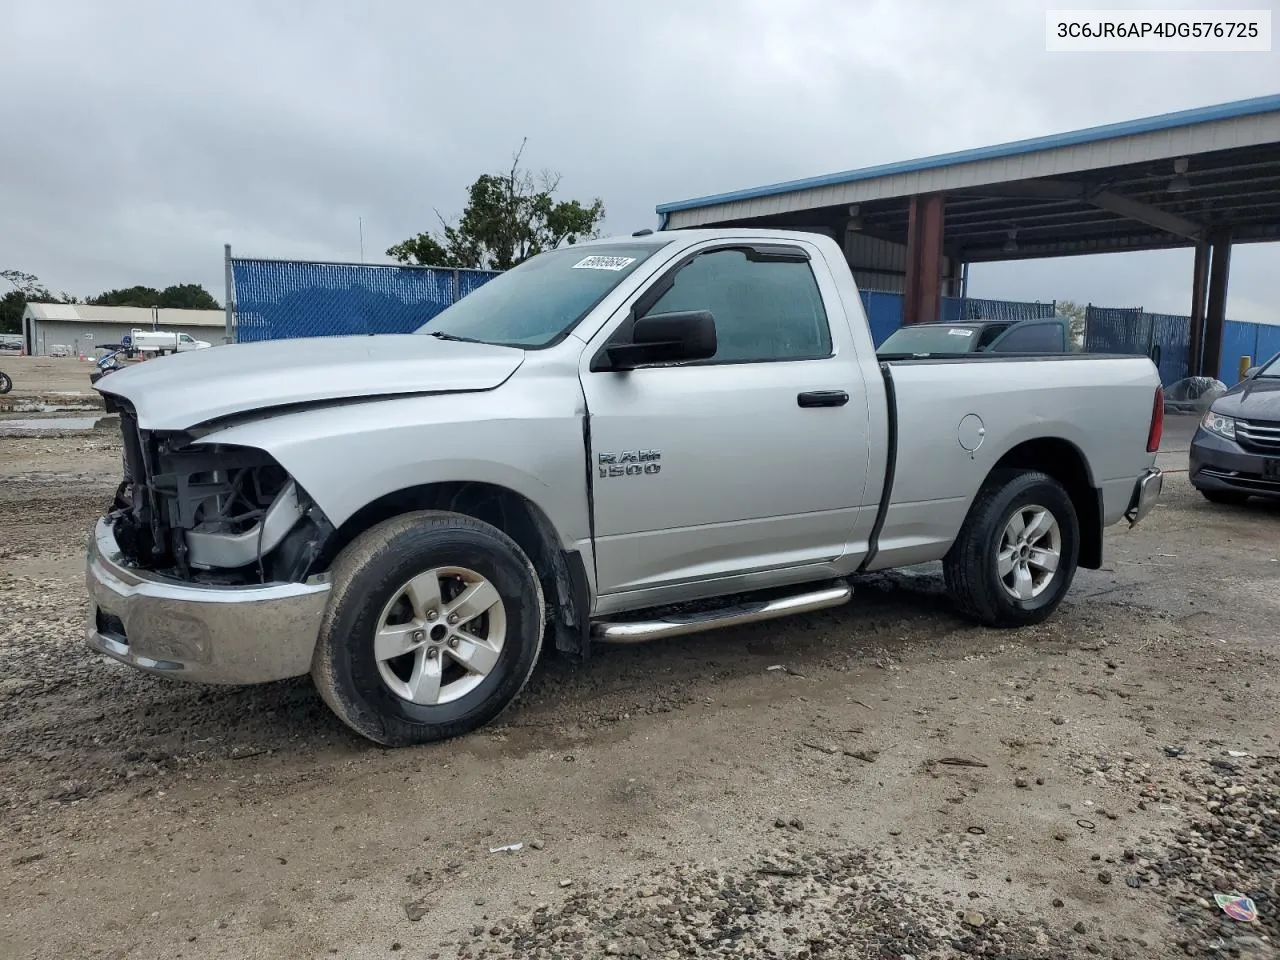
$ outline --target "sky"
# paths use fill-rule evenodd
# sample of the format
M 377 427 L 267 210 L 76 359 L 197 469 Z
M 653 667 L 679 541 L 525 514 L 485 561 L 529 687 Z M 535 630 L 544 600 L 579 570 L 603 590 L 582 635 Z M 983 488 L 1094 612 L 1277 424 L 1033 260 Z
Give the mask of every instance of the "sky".
M 130 0 L 0 0 L 0 267 L 34 272 L 50 289 L 86 296 L 114 287 L 199 282 L 223 298 L 223 243 L 246 256 L 354 261 L 364 259 L 385 262 L 385 248 L 462 211 L 467 185 L 480 173 L 504 168 L 524 137 L 526 165 L 560 173 L 560 197 L 604 200 L 606 234 L 656 226 L 657 203 L 1050 133 L 1280 91 L 1280 51 L 1251 54 L 1093 54 L 1045 52 L 1045 8 L 1136 5 L 999 0 L 652 0 L 624 3 L 498 0 L 481 6 L 389 0 L 224 0 L 216 5 Z M 1192 253 L 1173 251 L 974 266 L 970 294 L 1015 299 L 1064 299 L 1187 314 Z M 1229 317 L 1280 323 L 1280 244 L 1250 244 L 1233 251 Z M 1277 1 L 1164 3 L 1160 7 L 1276 9 Z

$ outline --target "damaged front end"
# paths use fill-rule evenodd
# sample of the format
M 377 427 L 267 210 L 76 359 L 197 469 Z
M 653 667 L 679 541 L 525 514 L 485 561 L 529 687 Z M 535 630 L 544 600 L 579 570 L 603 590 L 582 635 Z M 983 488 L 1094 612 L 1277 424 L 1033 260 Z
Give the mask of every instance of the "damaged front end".
M 124 473 L 107 518 L 123 560 L 134 566 L 178 580 L 215 585 L 243 585 L 302 581 L 308 576 L 333 528 L 324 514 L 289 474 L 265 451 L 249 447 L 200 443 L 200 431 L 141 431 L 131 404 L 117 397 L 123 440 Z

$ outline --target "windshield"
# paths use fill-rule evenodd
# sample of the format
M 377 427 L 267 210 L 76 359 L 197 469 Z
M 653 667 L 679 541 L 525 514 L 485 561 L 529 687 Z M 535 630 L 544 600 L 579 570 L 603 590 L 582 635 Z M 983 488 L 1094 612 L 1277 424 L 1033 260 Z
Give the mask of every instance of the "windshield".
M 1273 378 L 1280 379 L 1280 354 L 1277 354 L 1269 361 L 1254 375 L 1259 378 Z
M 652 244 L 597 244 L 561 248 L 540 254 L 486 282 L 413 332 L 509 346 L 536 348 L 548 346 L 566 334 L 606 295 L 661 246 Z
M 882 355 L 913 354 L 951 354 L 973 352 L 980 331 L 976 328 L 940 325 L 905 326 L 896 331 L 878 348 L 877 353 Z

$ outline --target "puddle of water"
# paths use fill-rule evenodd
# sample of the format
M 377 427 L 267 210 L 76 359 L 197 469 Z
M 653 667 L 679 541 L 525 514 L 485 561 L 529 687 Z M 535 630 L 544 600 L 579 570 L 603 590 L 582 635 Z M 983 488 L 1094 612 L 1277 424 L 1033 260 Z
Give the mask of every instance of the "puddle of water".
M 112 416 L 106 417 L 99 416 L 95 417 L 69 417 L 33 418 L 0 420 L 0 435 L 31 431 L 49 431 L 60 432 L 81 431 L 108 428 L 115 424 L 118 418 Z

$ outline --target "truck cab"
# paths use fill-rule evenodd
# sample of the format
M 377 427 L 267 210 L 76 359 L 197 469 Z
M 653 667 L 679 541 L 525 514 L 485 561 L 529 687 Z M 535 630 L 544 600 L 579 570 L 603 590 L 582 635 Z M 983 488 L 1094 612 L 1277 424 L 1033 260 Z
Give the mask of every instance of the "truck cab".
M 135 327 L 126 340 L 126 347 L 132 353 L 163 355 L 171 353 L 179 353 L 208 348 L 212 346 L 210 342 L 198 340 L 183 332 L 156 330 L 146 330 Z

